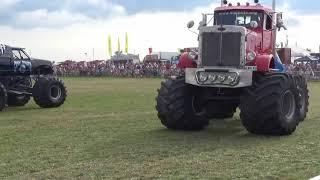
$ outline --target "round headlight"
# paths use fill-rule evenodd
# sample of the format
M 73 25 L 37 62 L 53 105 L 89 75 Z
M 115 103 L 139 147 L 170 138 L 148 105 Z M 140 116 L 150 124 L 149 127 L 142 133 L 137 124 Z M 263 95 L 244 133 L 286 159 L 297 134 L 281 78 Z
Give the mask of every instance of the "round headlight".
M 219 82 L 223 82 L 228 78 L 224 75 L 218 75 L 218 78 L 217 78 Z
M 238 84 L 239 80 L 239 74 L 233 73 L 235 74 L 231 74 L 228 78 L 228 83 L 233 86 L 237 84 Z
M 227 79 L 227 81 L 231 83 L 235 81 L 236 79 L 237 78 L 233 75 L 229 75 Z
M 247 55 L 247 59 L 248 61 L 252 61 L 255 60 L 256 56 L 256 53 L 254 51 L 250 51 Z
M 208 79 L 208 74 L 204 72 L 201 72 L 199 75 L 199 81 L 202 82 L 206 82 Z
M 188 54 L 188 58 L 192 60 L 196 60 L 197 56 L 197 54 L 193 52 L 189 52 Z
M 216 75 L 212 74 L 210 74 L 208 78 L 209 80 L 209 81 L 213 82 L 216 81 L 217 77 Z

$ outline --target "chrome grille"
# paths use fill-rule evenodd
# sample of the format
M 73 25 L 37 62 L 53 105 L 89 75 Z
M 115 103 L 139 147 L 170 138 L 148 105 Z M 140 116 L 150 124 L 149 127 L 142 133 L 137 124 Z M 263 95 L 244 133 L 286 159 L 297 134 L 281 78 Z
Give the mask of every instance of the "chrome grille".
M 201 52 L 202 66 L 233 66 L 237 67 L 240 66 L 241 56 L 241 33 L 239 32 L 204 32 L 202 35 L 202 47 Z

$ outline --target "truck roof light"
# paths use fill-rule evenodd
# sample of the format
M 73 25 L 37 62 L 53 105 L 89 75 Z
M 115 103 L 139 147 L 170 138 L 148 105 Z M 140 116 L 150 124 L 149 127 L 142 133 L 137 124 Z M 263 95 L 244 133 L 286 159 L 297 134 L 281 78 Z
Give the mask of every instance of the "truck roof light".
M 223 2 L 223 4 L 227 5 L 229 3 L 227 2 L 229 1 L 225 0 Z
M 231 4 L 230 2 L 228 6 L 232 6 L 232 2 Z
M 239 3 L 238 1 L 237 6 L 241 6 L 240 1 Z
M 250 3 L 248 2 L 247 1 L 246 6 L 250 6 Z

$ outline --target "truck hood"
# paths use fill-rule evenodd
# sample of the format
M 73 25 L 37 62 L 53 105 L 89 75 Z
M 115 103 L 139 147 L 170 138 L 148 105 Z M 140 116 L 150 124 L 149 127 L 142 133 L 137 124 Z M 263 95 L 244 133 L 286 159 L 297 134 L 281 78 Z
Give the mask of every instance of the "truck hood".
M 53 65 L 51 61 L 47 60 L 37 59 L 32 59 L 31 63 L 32 61 L 32 67 L 37 68 L 35 67 L 44 66 L 50 66 L 51 67 Z

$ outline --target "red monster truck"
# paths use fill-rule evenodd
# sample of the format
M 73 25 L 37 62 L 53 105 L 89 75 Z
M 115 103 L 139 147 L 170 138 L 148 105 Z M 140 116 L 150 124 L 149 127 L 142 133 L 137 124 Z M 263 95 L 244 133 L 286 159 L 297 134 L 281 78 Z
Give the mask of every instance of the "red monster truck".
M 248 131 L 255 134 L 274 135 L 288 135 L 293 133 L 298 125 L 305 119 L 308 111 L 309 98 L 306 80 L 302 77 L 287 74 L 277 54 L 275 47 L 277 30 L 286 29 L 282 20 L 282 14 L 275 12 L 275 1 L 273 9 L 265 7 L 255 0 L 255 4 L 233 5 L 224 1 L 224 5 L 215 9 L 214 14 L 204 14 L 199 26 L 199 43 L 198 52 L 190 52 L 181 56 L 179 66 L 185 68 L 185 76 L 171 78 L 162 83 L 158 93 L 156 108 L 158 112 L 158 116 L 164 126 L 170 129 L 179 130 L 197 130 L 205 128 L 211 118 L 232 118 L 239 106 L 242 123 Z M 188 28 L 193 28 L 194 22 L 188 22 Z M 214 17 L 209 21 L 208 15 Z

